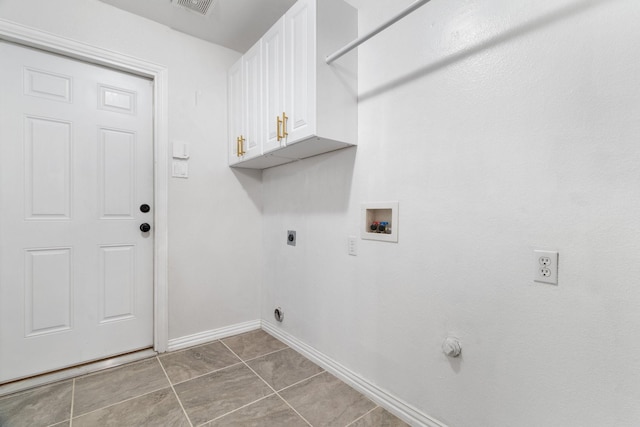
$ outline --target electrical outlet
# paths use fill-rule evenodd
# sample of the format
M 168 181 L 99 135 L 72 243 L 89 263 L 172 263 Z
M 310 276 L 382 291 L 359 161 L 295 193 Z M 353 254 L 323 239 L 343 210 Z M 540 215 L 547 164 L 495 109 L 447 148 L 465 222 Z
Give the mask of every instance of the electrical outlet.
M 535 270 L 534 275 L 534 281 L 537 282 L 558 285 L 558 264 L 559 254 L 555 251 L 548 251 L 534 250 L 534 266 Z
M 348 255 L 355 256 L 357 256 L 357 240 L 356 236 L 348 236 Z

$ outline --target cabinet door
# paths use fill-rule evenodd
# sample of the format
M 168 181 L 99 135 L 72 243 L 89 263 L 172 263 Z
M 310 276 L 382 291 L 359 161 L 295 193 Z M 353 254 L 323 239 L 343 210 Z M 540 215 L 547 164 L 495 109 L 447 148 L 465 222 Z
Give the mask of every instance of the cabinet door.
M 237 148 L 238 148 L 237 140 L 244 132 L 243 126 L 244 120 L 244 101 L 242 71 L 242 59 L 239 59 L 228 71 L 228 147 L 228 157 L 230 165 L 237 163 L 240 159 Z
M 242 135 L 244 139 L 243 145 L 244 155 L 241 157 L 245 160 L 257 156 L 261 154 L 261 148 L 260 139 L 262 136 L 262 131 L 261 127 L 263 110 L 261 92 L 261 41 L 259 41 L 242 57 L 243 67 L 244 114 L 244 134 Z
M 264 107 L 263 124 L 264 133 L 263 138 L 263 153 L 269 152 L 284 146 L 284 141 L 279 141 L 278 119 L 281 119 L 285 108 L 285 26 L 283 17 L 262 37 L 263 49 L 263 103 Z
M 298 0 L 285 15 L 286 45 L 285 59 L 286 97 L 287 130 L 288 136 L 286 140 L 287 144 L 304 139 L 316 133 L 316 35 L 316 0 Z

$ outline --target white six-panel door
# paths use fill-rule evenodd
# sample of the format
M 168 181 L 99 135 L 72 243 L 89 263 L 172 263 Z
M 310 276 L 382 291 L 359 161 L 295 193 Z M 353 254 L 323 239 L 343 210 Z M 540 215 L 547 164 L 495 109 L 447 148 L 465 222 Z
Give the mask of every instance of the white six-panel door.
M 0 41 L 0 383 L 153 346 L 153 232 L 141 232 L 141 223 L 153 224 L 153 209 L 142 213 L 139 206 L 153 201 L 152 82 L 146 79 Z

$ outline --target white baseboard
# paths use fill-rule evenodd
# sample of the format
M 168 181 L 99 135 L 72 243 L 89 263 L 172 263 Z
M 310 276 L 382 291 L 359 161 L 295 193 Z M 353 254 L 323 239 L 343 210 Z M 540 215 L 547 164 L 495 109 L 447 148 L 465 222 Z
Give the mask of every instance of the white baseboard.
M 399 399 L 360 376 L 314 348 L 294 337 L 277 326 L 263 320 L 261 325 L 263 330 L 285 343 L 349 385 L 379 405 L 403 420 L 413 426 L 438 427 L 446 427 L 446 425 L 428 416 L 407 403 Z
M 254 320 L 212 330 L 201 332 L 191 335 L 168 340 L 168 351 L 173 351 L 205 343 L 261 328 L 261 320 Z

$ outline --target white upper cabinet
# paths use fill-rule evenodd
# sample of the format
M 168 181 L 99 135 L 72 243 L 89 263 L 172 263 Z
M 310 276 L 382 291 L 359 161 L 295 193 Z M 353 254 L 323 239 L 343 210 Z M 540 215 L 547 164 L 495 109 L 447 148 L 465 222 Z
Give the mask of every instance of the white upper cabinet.
M 238 153 L 241 152 L 240 145 L 240 139 L 244 132 L 244 96 L 242 88 L 243 83 L 242 62 L 242 57 L 228 70 L 228 130 L 229 146 L 228 155 L 229 166 L 239 162 L 242 159 Z
M 244 116 L 244 130 L 243 139 L 240 144 L 242 161 L 261 155 L 262 120 L 261 115 L 262 107 L 261 56 L 262 52 L 261 45 L 261 40 L 242 57 L 243 67 Z
M 262 38 L 263 54 L 263 65 L 262 69 L 263 79 L 263 121 L 264 125 L 263 144 L 263 155 L 284 146 L 281 135 L 282 125 L 281 116 L 285 109 L 285 20 L 283 16 Z
M 243 57 L 242 65 L 243 94 L 235 94 L 237 65 L 229 70 L 229 101 L 230 129 L 229 164 L 233 166 L 261 169 L 355 145 L 357 141 L 357 54 L 355 50 L 330 65 L 326 64 L 324 58 L 357 37 L 357 11 L 342 0 L 298 0 L 276 24 Z M 244 125 L 241 136 L 246 140 L 238 145 L 233 117 L 238 102 L 243 103 Z M 259 82 L 255 81 L 255 59 L 260 56 Z M 258 85 L 261 91 L 260 95 L 253 93 Z
M 255 45 L 228 70 L 228 116 L 229 138 L 229 165 L 233 165 L 261 155 L 262 118 L 260 113 L 262 106 L 261 48 L 260 42 Z
M 315 119 L 316 109 L 316 31 L 316 14 L 315 1 L 308 1 L 300 0 L 292 6 L 285 16 L 286 46 L 286 108 L 285 115 L 287 116 L 285 129 L 287 134 L 285 140 L 289 145 L 312 136 L 316 133 Z

